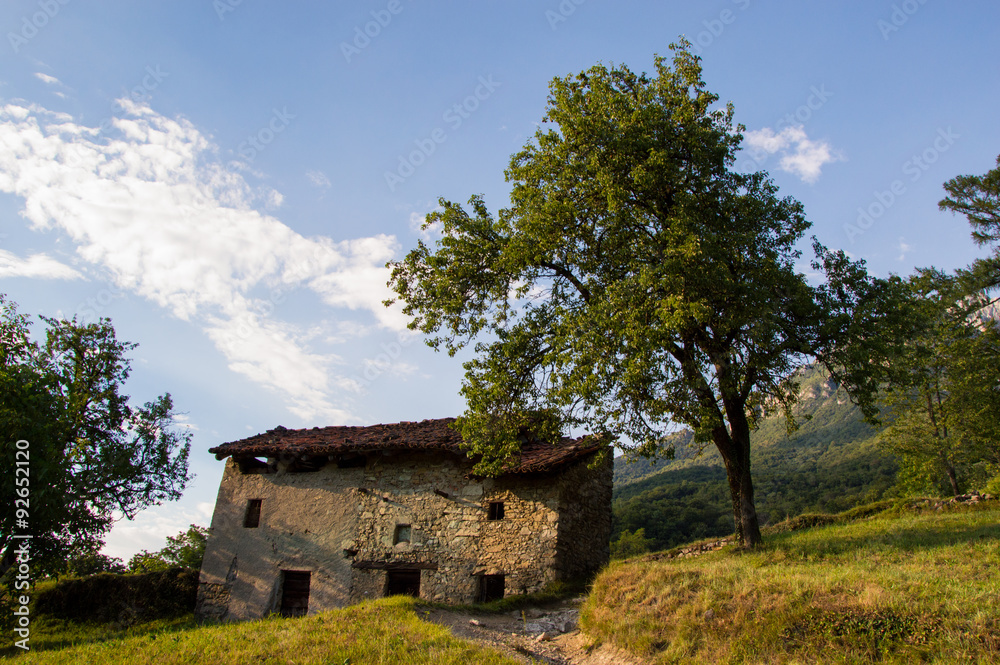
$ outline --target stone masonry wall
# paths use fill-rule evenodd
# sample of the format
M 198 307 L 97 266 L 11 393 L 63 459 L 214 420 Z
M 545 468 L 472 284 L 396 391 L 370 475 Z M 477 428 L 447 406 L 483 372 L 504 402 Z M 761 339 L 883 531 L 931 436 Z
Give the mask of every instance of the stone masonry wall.
M 570 468 L 563 471 L 558 478 L 559 494 L 559 514 L 556 570 L 562 580 L 575 580 L 590 577 L 609 562 L 612 521 L 612 509 L 613 454 L 609 447 L 600 465 L 594 469 L 587 468 L 593 457 L 579 461 Z
M 463 604 L 476 600 L 481 575 L 505 575 L 505 594 L 537 592 L 551 582 L 606 563 L 610 523 L 610 463 L 592 479 L 583 462 L 571 467 L 567 473 L 470 480 L 471 462 L 455 455 L 412 452 L 374 454 L 364 468 L 338 468 L 333 462 L 316 472 L 289 472 L 283 464 L 272 474 L 242 474 L 232 460 L 227 460 L 202 569 L 197 615 L 236 620 L 260 617 L 279 608 L 281 570 L 310 571 L 309 614 L 386 594 L 387 570 L 420 569 L 420 597 Z M 262 500 L 259 527 L 242 526 L 250 499 Z M 489 503 L 503 501 L 503 520 L 489 520 Z

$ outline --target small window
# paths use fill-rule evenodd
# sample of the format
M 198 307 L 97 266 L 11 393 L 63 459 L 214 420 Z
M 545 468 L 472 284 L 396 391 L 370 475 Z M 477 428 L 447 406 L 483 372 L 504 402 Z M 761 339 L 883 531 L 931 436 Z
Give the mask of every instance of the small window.
M 504 520 L 504 502 L 500 501 L 495 502 L 490 502 L 488 509 L 488 520 L 493 521 Z
M 285 617 L 306 616 L 308 609 L 311 572 L 282 570 L 282 586 L 280 614 Z
M 411 542 L 411 525 L 407 524 L 399 524 L 395 526 L 394 541 L 393 539 L 394 544 Z
M 247 504 L 243 526 L 246 528 L 257 528 L 259 525 L 262 502 L 262 499 L 250 499 Z
M 505 578 L 504 574 L 480 575 L 477 602 L 484 603 L 504 598 L 505 592 Z

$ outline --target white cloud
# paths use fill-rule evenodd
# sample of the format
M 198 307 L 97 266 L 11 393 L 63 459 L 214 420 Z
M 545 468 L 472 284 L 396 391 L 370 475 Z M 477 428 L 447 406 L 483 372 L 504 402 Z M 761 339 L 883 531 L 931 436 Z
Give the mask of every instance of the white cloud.
M 900 236 L 898 247 L 900 254 L 897 259 L 900 261 L 906 260 L 905 259 L 906 254 L 912 251 L 913 247 L 907 243 L 906 243 L 904 238 Z
M 331 188 L 331 183 L 326 174 L 321 171 L 316 170 L 314 171 L 307 171 L 306 176 L 312 185 L 324 189 Z
M 34 76 L 47 84 L 55 84 L 62 85 L 60 81 L 55 77 L 40 72 L 36 72 Z
M 83 275 L 74 269 L 57 261 L 43 253 L 31 255 L 26 259 L 21 258 L 5 250 L 0 250 L 0 278 L 11 277 L 22 277 L 42 279 L 54 279 L 65 280 L 82 279 Z
M 199 502 L 193 507 L 176 504 L 156 506 L 143 511 L 132 521 L 124 520 L 117 522 L 107 538 L 103 553 L 109 556 L 119 557 L 127 564 L 130 558 L 141 550 L 158 551 L 167 545 L 166 536 L 175 536 L 187 530 L 191 524 L 209 527 L 214 509 L 213 503 Z
M 283 394 L 298 417 L 337 423 L 352 419 L 347 411 L 333 406 L 331 391 L 343 382 L 327 376 L 333 356 L 313 351 L 296 326 L 273 319 L 274 307 L 289 289 L 310 288 L 329 306 L 370 312 L 384 328 L 404 329 L 406 321 L 399 308 L 387 309 L 380 303 L 389 296 L 385 263 L 398 251 L 395 237 L 384 235 L 348 240 L 303 237 L 277 218 L 254 207 L 272 209 L 281 204 L 281 195 L 273 190 L 252 188 L 238 170 L 228 169 L 213 159 L 216 147 L 187 120 L 162 117 L 147 106 L 121 98 L 122 116 L 113 118 L 111 132 L 78 125 L 71 117 L 34 106 L 11 104 L 0 107 L 0 190 L 24 199 L 23 215 L 35 230 L 62 230 L 75 244 L 79 257 L 105 269 L 119 287 L 143 296 L 180 318 L 200 325 L 226 357 L 232 370 Z
M 744 135 L 745 144 L 751 152 L 770 154 L 781 153 L 779 166 L 782 170 L 794 174 L 807 183 L 815 183 L 821 174 L 822 166 L 830 162 L 843 161 L 843 156 L 826 141 L 816 141 L 809 139 L 802 125 L 786 127 L 776 134 L 772 128 L 746 131 Z

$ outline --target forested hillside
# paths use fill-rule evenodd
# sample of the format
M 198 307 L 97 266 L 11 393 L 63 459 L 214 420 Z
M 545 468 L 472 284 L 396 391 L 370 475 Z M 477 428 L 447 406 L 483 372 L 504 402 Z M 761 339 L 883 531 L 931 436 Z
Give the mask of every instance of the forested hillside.
M 753 436 L 752 459 L 757 507 L 763 525 L 806 512 L 837 512 L 881 497 L 894 482 L 896 462 L 874 446 L 874 429 L 863 421 L 857 408 L 817 369 L 808 369 L 801 378 L 801 399 L 795 411 L 801 426 L 789 437 L 783 416 L 767 418 Z M 675 459 L 658 461 L 616 459 L 614 499 L 614 540 L 624 531 L 644 530 L 654 549 L 667 548 L 699 538 L 727 535 L 733 532 L 732 510 L 725 471 L 714 447 L 710 445 L 699 455 L 691 445 L 690 432 L 681 432 L 673 436 L 676 450 Z

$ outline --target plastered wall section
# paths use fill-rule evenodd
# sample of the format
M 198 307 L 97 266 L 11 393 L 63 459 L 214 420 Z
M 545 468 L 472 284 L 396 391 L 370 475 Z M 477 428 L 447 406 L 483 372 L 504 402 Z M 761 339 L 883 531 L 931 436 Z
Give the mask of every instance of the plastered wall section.
M 342 606 L 349 602 L 350 560 L 343 555 L 344 546 L 355 536 L 357 519 L 357 491 L 364 469 L 337 469 L 303 473 L 243 474 L 230 458 L 223 474 L 201 572 L 196 614 L 203 618 L 242 620 L 262 617 L 280 609 L 281 570 L 310 571 L 310 609 Z M 261 499 L 260 524 L 255 528 L 245 528 L 243 523 L 250 499 Z

